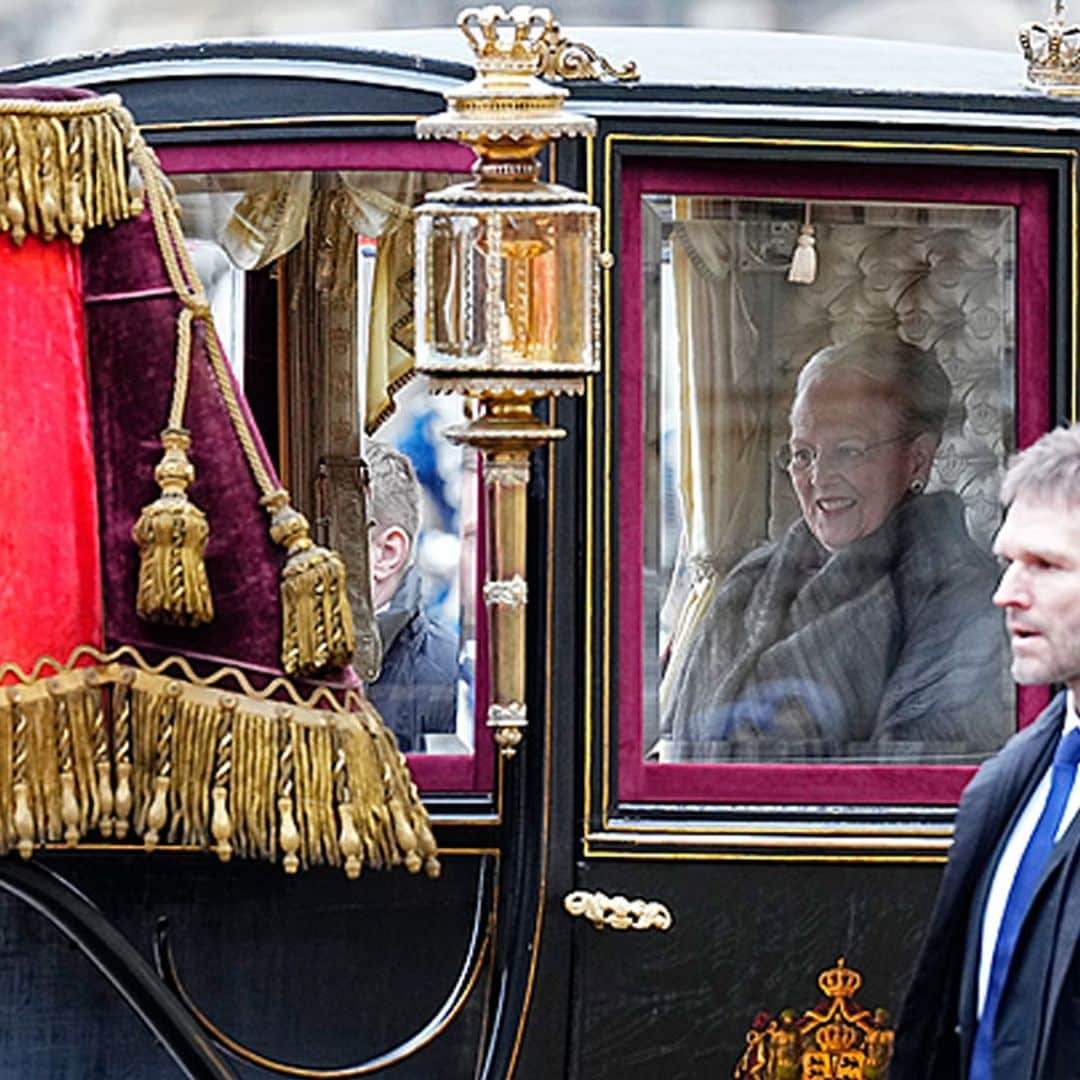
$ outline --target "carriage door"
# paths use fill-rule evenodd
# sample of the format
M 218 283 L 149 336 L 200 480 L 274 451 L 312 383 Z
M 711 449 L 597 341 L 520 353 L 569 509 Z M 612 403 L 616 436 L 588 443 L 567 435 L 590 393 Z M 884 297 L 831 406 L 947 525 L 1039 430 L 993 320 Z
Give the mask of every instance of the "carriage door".
M 596 186 L 617 264 L 609 280 L 607 357 L 577 433 L 584 461 L 581 583 L 587 610 L 578 647 L 583 760 L 574 778 L 576 859 L 549 908 L 572 926 L 571 1076 L 635 1078 L 753 1075 L 756 1062 L 847 1050 L 869 1077 L 889 1056 L 892 1027 L 935 892 L 960 791 L 978 763 L 1043 704 L 1040 692 L 1015 694 L 989 598 L 995 576 L 989 560 L 1002 462 L 1056 418 L 1067 399 L 1052 382 L 1051 342 L 1068 342 L 1072 306 L 1052 305 L 1047 271 L 1074 214 L 1068 180 L 1072 152 L 1047 150 L 1032 169 L 1025 148 L 892 145 L 879 139 L 714 136 L 688 128 L 684 133 L 604 130 L 598 140 Z M 922 482 L 871 505 L 884 486 L 866 481 L 905 437 L 889 392 L 792 410 L 801 372 L 820 349 L 865 341 L 932 356 L 939 422 Z M 963 550 L 971 579 L 934 581 L 928 553 Z M 825 1018 L 863 1016 L 860 1030 L 816 1036 Z M 806 476 L 836 472 L 825 494 L 806 493 Z M 957 707 L 958 678 L 980 702 L 978 713 Z

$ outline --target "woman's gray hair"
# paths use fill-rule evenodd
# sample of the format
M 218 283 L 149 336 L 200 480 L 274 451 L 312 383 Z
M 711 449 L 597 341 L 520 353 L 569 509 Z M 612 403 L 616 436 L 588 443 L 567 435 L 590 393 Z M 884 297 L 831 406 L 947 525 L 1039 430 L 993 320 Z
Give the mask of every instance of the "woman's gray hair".
M 378 528 L 400 526 L 413 541 L 418 533 L 421 492 L 415 470 L 408 457 L 387 444 L 370 439 L 363 449 L 370 476 L 369 515 Z
M 793 408 L 813 383 L 829 374 L 842 371 L 858 373 L 888 388 L 898 405 L 904 433 L 913 437 L 928 432 L 940 441 L 949 415 L 952 392 L 951 383 L 932 351 L 926 351 L 900 340 L 894 333 L 873 333 L 821 349 L 810 358 L 799 373 Z
M 1010 459 L 1001 489 L 1001 501 L 1007 507 L 1020 497 L 1030 497 L 1071 507 L 1080 506 L 1080 425 L 1075 424 L 1045 433 L 1033 444 Z

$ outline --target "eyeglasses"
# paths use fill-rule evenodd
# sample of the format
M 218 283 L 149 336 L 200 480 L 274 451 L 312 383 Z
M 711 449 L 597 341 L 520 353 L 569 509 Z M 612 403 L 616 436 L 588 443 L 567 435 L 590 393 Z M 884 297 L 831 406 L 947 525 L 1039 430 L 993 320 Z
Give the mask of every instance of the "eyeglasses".
M 908 439 L 908 435 L 900 435 L 868 444 L 853 441 L 841 443 L 829 449 L 824 449 L 806 446 L 793 447 L 787 444 L 780 447 L 776 454 L 776 461 L 779 467 L 793 474 L 806 472 L 816 465 L 824 469 L 831 469 L 841 472 L 853 470 L 862 465 L 871 451 L 883 446 Z

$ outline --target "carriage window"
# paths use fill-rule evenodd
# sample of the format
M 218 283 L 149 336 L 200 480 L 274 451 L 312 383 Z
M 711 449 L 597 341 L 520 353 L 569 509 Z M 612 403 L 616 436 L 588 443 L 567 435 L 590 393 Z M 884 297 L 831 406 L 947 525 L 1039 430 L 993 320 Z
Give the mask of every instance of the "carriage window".
M 366 682 L 368 695 L 407 752 L 462 757 L 474 753 L 476 638 L 475 595 L 477 475 L 473 454 L 446 442 L 442 430 L 463 418 L 460 399 L 430 396 L 421 379 L 412 380 L 412 207 L 431 191 L 463 178 L 446 172 L 270 171 L 174 175 L 186 238 L 213 307 L 216 327 L 285 483 L 310 521 L 318 541 L 336 547 L 346 559 L 356 622 L 377 628 L 381 651 L 359 636 L 354 666 Z M 370 598 L 359 585 L 370 577 Z
M 642 318 L 646 392 L 643 758 L 654 762 L 803 761 L 963 764 L 976 762 L 998 747 L 1016 725 L 1002 620 L 991 604 L 997 569 L 988 549 L 999 520 L 998 489 L 1014 426 L 1016 209 L 1006 206 L 775 200 L 646 194 L 641 206 L 644 271 Z

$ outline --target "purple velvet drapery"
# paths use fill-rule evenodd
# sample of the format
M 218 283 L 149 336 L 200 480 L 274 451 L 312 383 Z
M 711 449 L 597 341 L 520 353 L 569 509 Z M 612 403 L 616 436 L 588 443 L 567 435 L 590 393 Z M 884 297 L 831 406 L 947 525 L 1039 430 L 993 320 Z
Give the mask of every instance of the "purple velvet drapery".
M 148 210 L 140 218 L 90 234 L 84 246 L 84 291 L 99 479 L 106 638 L 111 647 L 129 643 L 151 656 L 179 653 L 211 665 L 239 665 L 252 674 L 280 674 L 281 609 L 279 587 L 284 552 L 269 539 L 266 514 L 210 367 L 202 324 L 195 323 L 190 383 L 183 424 L 192 432 L 191 459 L 197 475 L 187 494 L 207 514 L 210 530 L 206 561 L 216 614 L 210 625 L 191 629 L 142 622 L 134 610 L 139 556 L 130 532 L 142 508 L 159 495 L 153 472 L 162 454 L 159 433 L 166 425 L 174 382 L 177 317 L 183 305 L 169 284 Z M 259 445 L 269 472 L 274 472 Z

